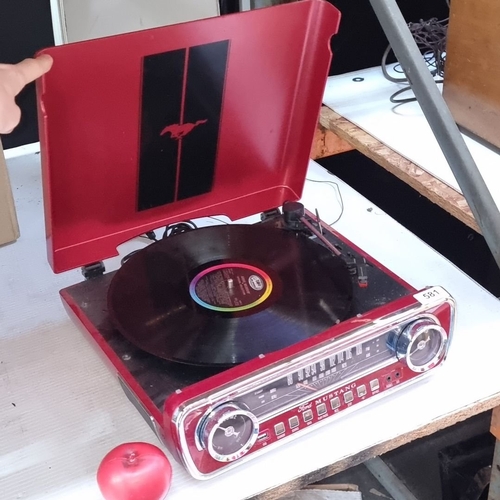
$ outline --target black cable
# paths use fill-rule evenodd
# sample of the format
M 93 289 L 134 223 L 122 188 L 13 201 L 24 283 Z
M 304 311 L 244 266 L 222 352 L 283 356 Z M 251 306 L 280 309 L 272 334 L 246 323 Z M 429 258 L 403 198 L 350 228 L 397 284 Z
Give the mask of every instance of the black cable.
M 422 20 L 417 23 L 409 23 L 408 27 L 433 77 L 437 78 L 436 83 L 443 83 L 446 54 L 446 40 L 449 18 L 438 20 L 436 17 L 426 21 Z M 416 101 L 415 97 L 401 99 L 397 99 L 398 96 L 407 91 L 412 90 L 407 77 L 395 77 L 389 74 L 387 70 L 387 59 L 393 48 L 389 45 L 384 52 L 381 63 L 381 67 L 384 77 L 389 81 L 396 83 L 408 83 L 408 86 L 400 89 L 390 96 L 391 103 L 399 104 Z M 404 75 L 404 71 L 398 62 L 392 67 L 393 71 Z
M 154 231 L 149 231 L 139 236 L 142 238 L 148 239 L 152 241 L 158 241 L 156 235 Z
M 166 227 L 162 238 L 167 238 L 176 234 L 184 233 L 187 231 L 192 231 L 193 229 L 197 229 L 198 226 L 192 221 L 188 220 L 188 221 L 179 222 Z M 154 231 L 148 231 L 145 233 L 140 235 L 141 238 L 146 238 L 152 241 L 159 241 Z M 143 248 L 139 248 L 136 250 L 134 250 L 123 257 L 120 262 L 122 266 L 128 260 L 134 255 L 144 249 Z
M 180 234 L 193 230 L 197 229 L 197 225 L 189 220 L 181 222 L 172 224 L 166 227 L 163 235 L 162 239 Z
M 148 231 L 140 236 L 141 239 L 142 238 L 150 240 L 154 242 L 158 241 L 156 235 L 154 231 Z M 121 260 L 121 265 L 122 265 L 127 261 L 136 253 L 143 249 L 137 249 L 133 251 L 124 256 Z
M 384 52 L 381 63 L 381 68 L 385 78 L 389 81 L 393 82 L 394 83 L 404 83 L 408 82 L 408 81 L 406 77 L 401 78 L 397 78 L 393 77 L 388 73 L 387 68 L 387 58 L 392 49 L 391 45 L 388 45 L 388 46 Z
M 166 227 L 162 239 L 173 235 L 178 234 L 192 230 L 197 229 L 197 227 L 195 223 L 191 221 L 184 221 L 179 223 L 173 224 Z M 139 236 L 142 238 L 146 238 L 156 243 L 158 240 L 154 231 L 149 231 Z M 142 250 L 142 248 L 133 251 L 124 256 L 121 260 L 121 265 L 128 261 L 133 255 Z
M 142 250 L 143 249 L 137 249 L 133 251 L 124 256 L 121 260 L 121 265 L 122 265 L 130 259 L 133 255 Z

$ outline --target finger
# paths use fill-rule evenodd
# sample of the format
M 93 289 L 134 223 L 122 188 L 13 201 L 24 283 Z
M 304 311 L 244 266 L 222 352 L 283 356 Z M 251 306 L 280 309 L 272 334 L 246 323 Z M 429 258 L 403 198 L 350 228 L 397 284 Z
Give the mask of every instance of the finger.
M 20 88 L 15 89 L 17 93 L 27 84 L 35 80 L 50 70 L 54 61 L 51 56 L 45 54 L 34 58 L 28 58 L 15 65 L 16 71 L 20 77 L 19 82 Z
M 13 102 L 8 106 L 6 106 L 0 110 L 0 134 L 6 134 L 12 132 L 19 123 L 21 118 L 21 111 L 19 107 Z

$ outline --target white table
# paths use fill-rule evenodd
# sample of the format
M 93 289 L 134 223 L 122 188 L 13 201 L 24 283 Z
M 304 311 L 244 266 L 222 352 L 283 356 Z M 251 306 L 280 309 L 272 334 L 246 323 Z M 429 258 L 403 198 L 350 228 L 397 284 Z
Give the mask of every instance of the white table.
M 397 105 L 390 102 L 390 95 L 407 85 L 393 83 L 385 79 L 379 66 L 328 78 L 323 99 L 325 106 L 321 111 L 320 122 L 326 131 L 336 135 L 399 178 L 468 226 L 480 233 L 479 228 L 447 162 L 418 103 L 414 102 Z M 500 169 L 500 156 L 496 150 L 491 149 L 467 136 L 462 135 L 496 203 L 500 207 L 500 191 L 497 180 Z M 318 147 L 316 155 L 329 155 L 328 146 L 322 151 Z M 411 91 L 403 94 L 399 98 L 413 97 Z M 331 139 L 330 151 L 335 152 L 335 144 Z
M 87 340 L 67 316 L 59 299 L 58 290 L 82 279 L 78 270 L 54 276 L 46 260 L 41 193 L 39 155 L 30 155 L 8 161 L 22 236 L 16 243 L 0 248 L 0 498 L 4 499 L 101 500 L 94 474 L 101 460 L 110 449 L 123 442 L 144 441 L 158 444 L 152 432 L 126 397 L 118 384 Z M 318 479 L 500 404 L 500 365 L 497 353 L 500 346 L 500 302 L 471 280 L 453 265 L 364 198 L 311 161 L 308 178 L 338 183 L 344 203 L 344 213 L 335 228 L 415 287 L 442 285 L 457 299 L 458 321 L 448 362 L 431 377 L 281 447 L 209 481 L 195 481 L 176 462 L 169 499 L 174 500 L 236 500 L 253 497 L 274 498 L 292 488 Z M 333 184 L 306 182 L 304 201 L 309 209 L 318 208 L 324 221 L 334 221 L 341 211 Z M 122 255 L 141 243 L 134 241 L 120 248 Z M 117 267 L 118 258 L 107 263 L 108 271 Z

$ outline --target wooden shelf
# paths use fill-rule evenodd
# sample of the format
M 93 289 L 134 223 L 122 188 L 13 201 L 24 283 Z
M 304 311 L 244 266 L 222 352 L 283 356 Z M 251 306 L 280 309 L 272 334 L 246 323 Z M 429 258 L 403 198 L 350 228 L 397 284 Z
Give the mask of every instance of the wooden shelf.
M 325 130 L 324 136 L 326 141 L 330 134 L 334 134 L 343 141 L 369 158 L 415 189 L 421 194 L 479 233 L 480 229 L 463 195 L 385 145 L 328 107 L 322 106 L 319 121 L 319 130 Z M 326 153 L 334 148 L 325 147 L 324 152 Z M 316 148 L 315 152 L 321 152 L 321 148 Z M 334 139 L 328 139 L 332 144 Z M 324 154 L 319 158 L 329 155 Z

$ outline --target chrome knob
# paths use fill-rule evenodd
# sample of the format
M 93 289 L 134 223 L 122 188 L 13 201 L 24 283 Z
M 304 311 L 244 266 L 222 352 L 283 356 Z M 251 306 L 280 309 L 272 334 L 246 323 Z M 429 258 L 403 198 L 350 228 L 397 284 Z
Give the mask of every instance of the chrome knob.
M 393 349 L 398 359 L 403 361 L 412 371 L 421 373 L 433 368 L 442 358 L 445 352 L 448 339 L 447 333 L 440 325 L 430 318 L 421 318 L 405 326 L 400 333 L 394 333 L 389 336 L 389 347 Z
M 257 417 L 234 402 L 228 402 L 216 407 L 203 418 L 198 427 L 198 439 L 201 444 L 215 460 L 222 462 L 231 462 L 241 457 L 247 453 L 253 445 L 258 437 L 259 427 L 259 423 Z

